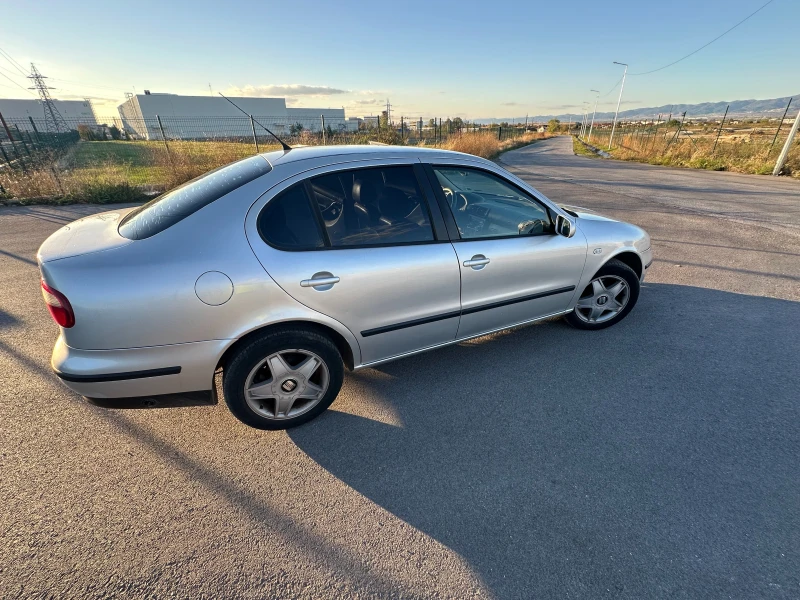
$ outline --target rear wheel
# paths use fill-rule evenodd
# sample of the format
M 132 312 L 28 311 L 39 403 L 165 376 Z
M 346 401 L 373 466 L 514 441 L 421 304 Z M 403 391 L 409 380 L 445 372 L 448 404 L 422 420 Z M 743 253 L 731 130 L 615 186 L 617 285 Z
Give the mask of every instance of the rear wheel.
M 612 259 L 598 271 L 587 287 L 583 290 L 574 310 L 565 317 L 566 321 L 576 328 L 590 330 L 596 330 L 611 326 L 620 321 L 632 310 L 638 299 L 640 288 L 640 282 L 635 272 L 627 265 L 618 260 Z
M 335 345 L 326 337 L 316 332 L 302 329 L 285 329 L 268 333 L 247 344 L 236 353 L 226 366 L 223 379 L 223 388 L 226 403 L 233 414 L 244 423 L 256 428 L 273 430 L 290 428 L 309 421 L 327 409 L 337 396 L 343 381 L 344 369 L 342 359 Z

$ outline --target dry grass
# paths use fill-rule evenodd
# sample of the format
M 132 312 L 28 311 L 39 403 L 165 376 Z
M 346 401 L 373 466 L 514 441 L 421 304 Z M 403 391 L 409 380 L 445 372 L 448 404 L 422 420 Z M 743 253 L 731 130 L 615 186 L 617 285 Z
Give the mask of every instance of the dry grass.
M 226 142 L 199 142 L 184 141 L 169 143 L 169 154 L 161 142 L 82 142 L 66 156 L 57 161 L 45 158 L 41 167 L 29 164 L 25 170 L 0 170 L 0 183 L 4 190 L 3 197 L 24 203 L 44 202 L 63 203 L 85 202 L 89 203 L 132 202 L 144 200 L 153 195 L 172 188 L 213 169 L 254 154 L 256 149 L 250 144 Z M 275 149 L 264 145 L 260 151 Z
M 771 139 L 756 141 L 745 135 L 732 135 L 722 136 L 714 149 L 715 134 L 711 133 L 704 135 L 682 135 L 675 137 L 676 129 L 666 132 L 662 128 L 661 132 L 644 131 L 634 134 L 624 134 L 615 138 L 615 144 L 611 151 L 612 156 L 617 159 L 663 165 L 754 174 L 771 174 L 785 138 L 779 141 L 770 153 Z M 783 174 L 800 177 L 800 143 L 794 142 L 784 167 Z M 607 144 L 607 136 L 605 142 L 592 140 L 606 150 Z
M 447 150 L 462 152 L 490 159 L 497 157 L 502 152 L 523 146 L 542 139 L 553 137 L 552 134 L 529 132 L 518 137 L 499 141 L 497 133 L 489 132 L 467 132 L 460 135 L 454 135 L 441 144 L 437 146 Z

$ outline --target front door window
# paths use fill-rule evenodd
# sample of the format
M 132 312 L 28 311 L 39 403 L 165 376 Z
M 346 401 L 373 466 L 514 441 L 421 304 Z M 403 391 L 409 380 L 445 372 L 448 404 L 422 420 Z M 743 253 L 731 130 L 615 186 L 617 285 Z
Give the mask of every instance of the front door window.
M 484 171 L 459 167 L 435 167 L 434 172 L 450 206 L 462 239 L 476 239 L 532 235 L 545 235 L 554 233 L 553 224 L 548 211 L 544 206 L 498 176 Z

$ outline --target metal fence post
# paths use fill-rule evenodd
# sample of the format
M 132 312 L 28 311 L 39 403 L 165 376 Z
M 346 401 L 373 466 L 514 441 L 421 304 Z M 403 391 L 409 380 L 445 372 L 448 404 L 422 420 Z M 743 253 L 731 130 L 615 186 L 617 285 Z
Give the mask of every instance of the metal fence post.
M 498 127 L 498 141 L 501 141 L 502 139 L 502 125 Z
M 27 155 L 30 157 L 31 155 L 30 151 L 26 142 L 25 141 L 24 136 L 22 136 L 21 132 L 17 124 L 13 124 L 17 132 L 19 138 Z
M 4 148 L 0 144 L 0 153 L 2 153 L 3 157 L 7 164 L 9 168 L 13 168 L 13 166 Z
M 729 104 L 727 107 L 719 128 L 718 131 L 712 151 L 712 156 L 715 152 L 715 151 L 717 144 L 719 138 L 729 109 Z
M 256 153 L 260 153 L 256 132 L 254 125 L 254 120 L 252 115 L 249 115 L 253 138 L 256 149 Z
M 168 158 L 168 160 L 173 170 L 175 170 L 175 165 L 174 165 L 165 135 L 163 125 L 159 115 L 156 115 L 157 120 L 159 127 L 160 132 L 162 137 Z
M 653 140 L 651 146 L 651 151 L 654 149 L 656 137 L 657 137 L 658 131 L 661 121 L 661 115 L 659 112 L 658 118 L 653 136 Z
M 63 186 L 58 176 L 57 172 L 55 168 L 55 160 L 52 166 L 51 164 L 51 171 L 56 182 L 60 192 L 63 197 L 65 194 Z
M 1 112 L 0 114 L 0 122 L 2 122 L 3 127 L 9 139 L 12 143 L 13 144 L 14 143 L 14 139 L 6 122 Z
M 665 150 L 669 148 L 669 147 L 677 138 L 682 128 L 683 123 L 685 119 L 686 113 L 686 111 L 684 111 L 679 127 L 679 128 L 674 136 L 670 141 L 665 149 Z
M 781 172 L 795 136 L 800 125 L 800 111 L 795 119 L 786 141 L 773 171 L 773 176 L 778 176 Z
M 780 122 L 775 135 L 765 158 L 767 160 L 775 144 L 781 128 L 789 109 L 792 102 L 793 98 L 790 98 L 789 102 L 787 105 L 786 109 Z
M 325 125 L 324 114 L 322 114 L 321 117 L 321 123 L 322 137 L 323 145 L 327 144 L 326 143 L 326 138 Z
M 38 130 L 32 117 L 28 115 L 28 118 L 35 134 L 36 134 L 36 141 L 39 142 L 41 141 L 40 138 Z
M 12 146 L 17 161 L 18 161 L 23 172 L 26 172 L 25 164 L 16 145 L 16 142 L 1 112 L 0 115 L 0 120 Z M 11 164 L 9 161 L 9 165 Z

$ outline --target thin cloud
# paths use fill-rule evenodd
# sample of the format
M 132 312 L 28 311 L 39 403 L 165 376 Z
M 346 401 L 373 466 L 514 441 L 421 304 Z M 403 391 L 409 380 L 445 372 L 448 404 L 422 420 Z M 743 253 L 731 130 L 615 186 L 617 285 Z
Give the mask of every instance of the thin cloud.
M 549 110 L 564 110 L 574 108 L 581 108 L 581 105 L 569 104 L 565 104 L 563 105 L 559 105 L 549 106 L 543 107 Z
M 275 84 L 271 85 L 247 85 L 243 87 L 232 87 L 227 90 L 228 94 L 236 96 L 253 97 L 288 96 L 326 96 L 351 93 L 347 90 L 340 89 L 327 86 L 317 86 L 298 84 Z
M 521 104 L 517 102 L 505 102 L 507 103 L 502 103 L 502 106 L 520 106 Z

